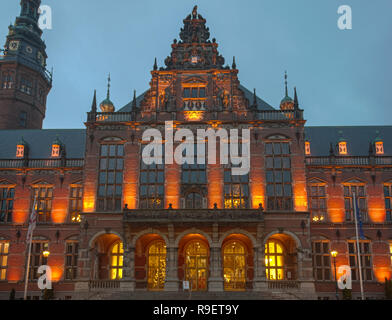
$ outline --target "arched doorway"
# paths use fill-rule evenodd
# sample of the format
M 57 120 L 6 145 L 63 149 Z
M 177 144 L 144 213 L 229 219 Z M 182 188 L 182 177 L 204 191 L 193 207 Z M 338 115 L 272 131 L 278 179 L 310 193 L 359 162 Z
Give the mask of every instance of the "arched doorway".
M 110 251 L 110 279 L 113 280 L 121 280 L 123 276 L 123 259 L 124 253 L 123 244 L 121 241 L 117 241 L 112 247 Z
M 149 246 L 148 253 L 148 290 L 162 290 L 164 289 L 166 274 L 166 257 L 167 251 L 165 242 L 160 240 L 156 240 Z
M 244 244 L 237 240 L 230 240 L 223 248 L 223 262 L 224 284 L 224 289 L 227 291 L 238 291 L 245 290 L 246 286 L 246 249 Z
M 275 234 L 269 238 L 265 244 L 265 264 L 266 276 L 267 280 L 273 281 L 288 280 L 297 280 L 297 247 L 295 242 L 293 238 L 286 234 Z

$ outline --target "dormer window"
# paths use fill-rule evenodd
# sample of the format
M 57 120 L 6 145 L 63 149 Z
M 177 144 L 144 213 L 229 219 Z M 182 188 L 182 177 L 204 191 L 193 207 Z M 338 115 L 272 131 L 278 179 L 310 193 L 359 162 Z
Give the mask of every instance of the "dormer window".
M 383 142 L 381 141 L 377 141 L 379 142 L 375 142 L 375 145 L 376 155 L 384 155 L 384 149 Z
M 305 143 L 305 153 L 307 156 L 311 155 L 311 152 L 310 143 L 311 142 L 307 141 Z
M 17 145 L 16 156 L 18 158 L 24 158 L 24 156 L 25 146 L 23 145 Z
M 53 144 L 52 147 L 52 157 L 59 157 L 60 155 L 60 145 L 58 144 Z
M 347 142 L 343 141 L 341 142 L 339 142 L 339 155 L 346 155 L 348 154 L 347 147 Z

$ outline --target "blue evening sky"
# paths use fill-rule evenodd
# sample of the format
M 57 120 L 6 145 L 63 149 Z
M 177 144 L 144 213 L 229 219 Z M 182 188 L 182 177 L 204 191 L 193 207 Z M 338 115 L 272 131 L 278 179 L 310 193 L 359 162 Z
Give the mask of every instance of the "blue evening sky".
M 164 65 L 164 60 L 170 53 L 173 39 L 178 38 L 183 19 L 191 12 L 194 5 L 198 5 L 200 13 L 206 18 L 212 37 L 217 38 L 220 52 L 230 65 L 235 55 L 241 83 L 250 89 L 256 88 L 259 96 L 274 107 L 278 107 L 284 95 L 284 71 L 288 69 L 290 93 L 293 97 L 293 87 L 297 86 L 301 107 L 305 109 L 306 125 L 390 125 L 392 113 L 392 58 L 390 50 L 392 46 L 392 0 L 364 0 L 170 0 L 166 1 L 148 0 L 139 1 L 131 0 L 42 0 L 53 9 L 53 29 L 44 31 L 44 38 L 47 45 L 48 68 L 54 67 L 54 83 L 48 99 L 44 128 L 82 128 L 92 101 L 93 90 L 97 89 L 98 103 L 105 98 L 108 72 L 112 77 L 111 99 L 118 110 L 131 100 L 134 88 L 140 94 L 149 87 L 150 73 L 156 56 L 160 67 Z M 0 39 L 3 45 L 10 24 L 19 13 L 19 0 L 2 0 L 0 15 Z M 350 5 L 353 12 L 353 30 L 340 31 L 337 26 L 339 5 Z

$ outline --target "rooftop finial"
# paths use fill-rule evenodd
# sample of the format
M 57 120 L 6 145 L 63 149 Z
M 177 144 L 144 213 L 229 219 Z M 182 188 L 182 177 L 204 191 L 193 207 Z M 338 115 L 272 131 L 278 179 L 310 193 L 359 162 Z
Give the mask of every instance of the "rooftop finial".
M 157 63 L 157 58 L 155 58 L 153 69 L 155 72 L 158 68 Z
M 108 86 L 107 95 L 107 99 L 110 99 L 110 88 L 111 84 L 110 86 L 111 78 L 110 74 L 109 72 L 108 79 Z
M 234 55 L 233 60 L 232 69 L 236 69 L 237 68 L 236 64 L 236 60 Z
M 197 5 L 193 8 L 192 15 L 195 20 L 197 18 L 197 14 L 198 6 Z
M 288 78 L 287 71 L 285 71 L 285 95 L 287 98 L 288 94 L 288 80 L 287 82 Z
M 136 90 L 134 90 L 134 94 L 132 104 L 132 108 L 134 111 L 137 107 L 137 101 L 136 94 Z
M 91 111 L 95 113 L 97 112 L 97 108 L 96 95 L 96 90 L 94 90 L 94 95 L 92 105 Z
M 294 88 L 294 109 L 299 109 L 299 105 L 297 91 L 295 86 Z
M 257 110 L 258 106 L 257 99 L 256 90 L 254 87 L 253 101 L 252 108 L 256 110 Z

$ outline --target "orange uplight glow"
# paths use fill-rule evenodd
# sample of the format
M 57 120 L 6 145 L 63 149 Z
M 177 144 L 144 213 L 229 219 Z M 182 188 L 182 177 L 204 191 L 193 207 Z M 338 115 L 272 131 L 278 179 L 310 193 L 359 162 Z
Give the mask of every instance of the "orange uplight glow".
M 202 111 L 186 111 L 185 113 L 184 111 L 184 115 L 186 119 L 186 120 L 191 121 L 198 121 L 202 120 L 204 116 L 204 112 Z
M 308 204 L 306 191 L 303 191 L 306 189 L 299 187 L 301 186 L 295 186 L 294 189 L 294 200 L 295 210 L 299 212 L 304 212 L 308 211 Z
M 89 199 L 85 199 L 83 202 L 83 211 L 86 212 L 94 212 L 95 202 L 94 200 Z

